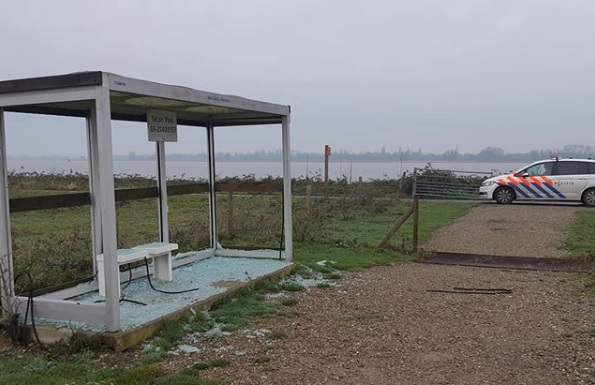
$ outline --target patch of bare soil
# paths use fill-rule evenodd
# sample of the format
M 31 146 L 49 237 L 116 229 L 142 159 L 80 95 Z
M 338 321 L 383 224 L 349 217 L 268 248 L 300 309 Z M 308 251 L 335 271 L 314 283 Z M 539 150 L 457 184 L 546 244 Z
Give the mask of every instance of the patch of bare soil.
M 469 214 L 457 220 L 454 224 L 441 229 L 435 233 L 431 240 L 423 247 L 427 250 L 455 253 L 532 257 L 543 257 L 564 258 L 569 256 L 567 251 L 562 248 L 567 236 L 568 228 L 578 211 L 593 209 L 580 206 L 557 206 L 530 204 L 516 204 L 503 206 L 494 204 L 482 204 L 472 208 Z
M 198 363 L 221 358 L 229 360 L 228 366 L 207 369 L 201 372 L 205 378 L 229 380 L 231 384 L 555 384 L 595 384 L 595 300 L 580 294 L 582 276 L 563 273 L 504 270 L 416 264 L 397 264 L 344 275 L 341 288 L 315 289 L 295 295 L 299 302 L 296 308 L 300 315 L 296 318 L 276 318 L 259 320 L 247 330 L 234 332 L 231 336 L 207 339 L 197 353 L 172 356 L 161 364 L 176 373 Z M 482 289 L 469 293 L 455 288 Z M 491 293 L 487 289 L 508 289 Z M 455 291 L 449 293 L 428 290 Z

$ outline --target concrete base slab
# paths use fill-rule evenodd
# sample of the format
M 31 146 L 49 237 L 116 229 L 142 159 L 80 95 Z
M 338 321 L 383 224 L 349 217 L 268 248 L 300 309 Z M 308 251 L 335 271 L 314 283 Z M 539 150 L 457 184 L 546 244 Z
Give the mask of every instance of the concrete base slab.
M 215 303 L 232 296 L 240 289 L 252 286 L 261 280 L 278 280 L 292 273 L 297 265 L 280 260 L 271 260 L 243 258 L 213 257 L 174 269 L 172 282 L 152 279 L 150 283 L 146 276 L 129 282 L 122 282 L 121 289 L 123 299 L 120 303 L 121 321 L 122 329 L 117 332 L 107 332 L 105 326 L 82 323 L 44 319 L 36 319 L 36 331 L 42 343 L 52 343 L 69 338 L 75 333 L 82 333 L 90 337 L 97 337 L 106 345 L 117 351 L 122 351 L 137 345 L 152 336 L 163 322 L 181 319 L 193 310 L 209 310 Z M 91 292 L 72 299 L 81 302 L 96 302 L 104 299 L 96 292 Z M 169 294 L 154 290 L 154 288 L 165 291 L 183 293 Z

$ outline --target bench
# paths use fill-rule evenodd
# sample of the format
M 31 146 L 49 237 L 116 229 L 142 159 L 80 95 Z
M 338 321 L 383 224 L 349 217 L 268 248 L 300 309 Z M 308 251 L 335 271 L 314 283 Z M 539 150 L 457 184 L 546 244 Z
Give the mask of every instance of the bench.
M 178 244 L 168 243 L 156 242 L 137 246 L 129 249 L 118 249 L 117 254 L 118 266 L 151 258 L 153 262 L 153 277 L 160 280 L 169 281 L 173 280 L 171 252 L 178 249 Z M 97 256 L 97 273 L 99 294 L 105 296 L 104 258 L 103 253 Z M 120 274 L 118 271 L 118 289 L 120 285 Z

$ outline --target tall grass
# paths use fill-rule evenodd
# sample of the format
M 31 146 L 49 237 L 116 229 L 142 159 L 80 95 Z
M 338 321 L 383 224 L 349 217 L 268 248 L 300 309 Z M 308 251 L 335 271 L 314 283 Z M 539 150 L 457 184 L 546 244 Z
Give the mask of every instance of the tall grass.
M 298 180 L 293 184 L 296 192 L 293 202 L 293 221 L 296 258 L 312 264 L 312 258 L 325 257 L 327 250 L 341 251 L 341 255 L 365 260 L 362 264 L 404 257 L 411 242 L 408 228 L 397 236 L 390 250 L 377 250 L 375 246 L 407 207 L 398 199 L 398 189 L 405 185 L 403 181 L 378 181 L 350 184 L 343 180 L 332 182 L 327 186 L 322 182 L 315 180 Z M 91 221 L 90 207 L 69 208 L 12 213 L 11 217 L 15 271 L 27 271 L 33 275 L 36 288 L 46 287 L 92 276 Z M 249 246 L 273 248 L 283 247 L 283 202 L 280 194 L 234 194 L 231 206 L 228 193 L 219 193 L 217 199 L 218 226 L 219 242 L 226 246 Z M 169 236 L 172 241 L 178 243 L 180 251 L 198 250 L 210 246 L 208 196 L 204 194 L 169 196 Z M 117 222 L 118 248 L 130 247 L 158 240 L 158 202 L 156 198 L 117 202 Z M 14 174 L 10 175 L 11 195 L 22 196 L 34 191 L 41 191 L 45 194 L 67 191 L 84 190 L 88 181 L 85 175 L 77 174 Z M 145 187 L 155 185 L 155 180 L 133 175 L 115 177 L 117 187 Z M 455 210 L 433 219 L 433 223 L 442 223 L 462 214 L 463 210 Z M 312 197 L 308 199 L 298 193 L 308 182 L 312 187 Z M 234 181 L 252 180 L 250 175 Z M 349 261 L 344 266 L 355 266 L 357 262 Z M 422 225 L 421 237 L 427 233 Z M 425 211 L 422 205 L 422 219 Z

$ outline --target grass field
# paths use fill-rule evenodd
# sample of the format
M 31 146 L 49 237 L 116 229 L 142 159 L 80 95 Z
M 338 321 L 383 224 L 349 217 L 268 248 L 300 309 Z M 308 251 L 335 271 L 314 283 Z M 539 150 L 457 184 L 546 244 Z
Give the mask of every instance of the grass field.
M 69 358 L 58 360 L 31 355 L 12 359 L 3 359 L 0 363 L 0 385 L 27 384 L 50 385 L 115 385 L 119 384 L 138 385 L 150 384 L 155 385 L 214 385 L 223 383 L 202 380 L 198 370 L 191 368 L 181 373 L 173 375 L 168 373 L 163 369 L 151 365 L 147 365 L 107 369 L 98 368 L 94 363 L 95 353 L 82 353 Z
M 363 201 L 356 201 L 348 197 L 316 200 L 308 210 L 305 206 L 305 200 L 299 197 L 294 200 L 294 232 L 296 261 L 308 264 L 331 256 L 339 262 L 338 267 L 365 266 L 384 261 L 407 258 L 411 243 L 411 224 L 406 225 L 395 237 L 390 248 L 381 250 L 376 247 L 390 228 L 411 204 L 389 199 Z M 92 276 L 91 219 L 89 207 L 70 208 L 13 213 L 11 217 L 15 272 L 30 272 L 37 289 Z M 218 201 L 220 243 L 226 246 L 252 246 L 278 248 L 282 240 L 282 203 L 279 195 L 234 195 L 233 200 L 233 215 L 230 214 L 229 198 L 227 194 L 220 194 Z M 198 250 L 209 246 L 208 196 L 199 194 L 169 197 L 170 239 L 180 245 L 180 251 Z M 144 199 L 118 203 L 117 215 L 118 227 L 118 247 L 123 248 L 158 241 L 157 199 Z M 465 204 L 448 204 L 422 203 L 420 211 L 420 237 L 422 241 L 434 230 L 466 212 L 469 206 Z
M 595 211 L 589 209 L 589 211 L 578 212 L 576 221 L 573 224 L 569 232 L 567 247 L 575 257 L 583 259 L 588 261 L 595 262 Z
M 380 249 L 376 247 L 393 224 L 403 215 L 411 203 L 397 199 L 388 193 L 396 185 L 379 181 L 358 186 L 335 184 L 332 188 L 336 195 L 332 198 L 316 197 L 308 209 L 304 196 L 294 196 L 293 209 L 295 260 L 315 267 L 315 262 L 321 259 L 334 259 L 339 268 L 362 267 L 394 260 L 411 260 L 411 220 L 400 230 L 387 248 Z M 93 273 L 91 242 L 91 218 L 90 207 L 69 208 L 12 213 L 11 218 L 15 273 L 27 272 L 32 275 L 35 288 L 45 288 L 68 282 L 91 277 Z M 225 246 L 254 246 L 277 249 L 282 243 L 282 201 L 279 194 L 265 195 L 234 194 L 220 193 L 217 200 L 219 242 Z M 179 244 L 181 252 L 201 249 L 209 246 L 208 196 L 204 194 L 176 195 L 169 198 L 169 219 L 170 239 Z M 123 248 L 158 241 L 157 198 L 117 202 L 117 221 L 118 247 Z M 41 180 L 19 176 L 11 186 L 11 197 L 55 194 L 86 189 L 85 178 L 75 175 L 61 177 L 47 176 Z M 422 202 L 420 209 L 420 244 L 434 230 L 465 214 L 471 205 L 464 203 L 434 203 Z M 575 256 L 588 260 L 594 260 L 595 239 L 592 235 L 595 225 L 594 213 L 584 212 L 579 215 L 570 233 L 567 247 Z M 153 181 L 132 177 L 115 183 L 121 187 L 147 187 Z M 44 183 L 51 188 L 42 189 Z

